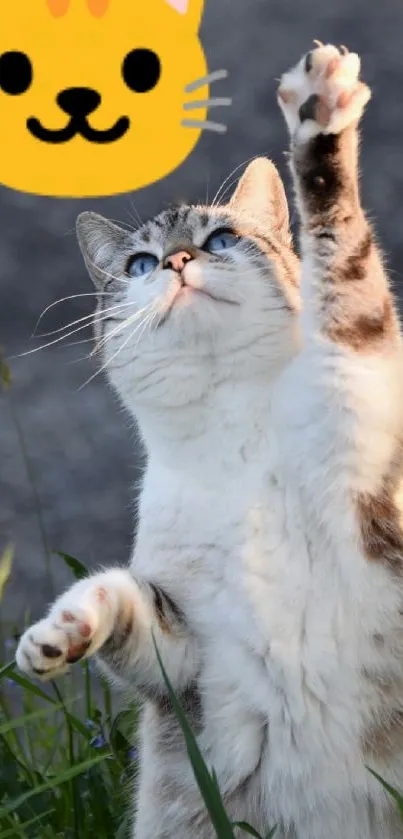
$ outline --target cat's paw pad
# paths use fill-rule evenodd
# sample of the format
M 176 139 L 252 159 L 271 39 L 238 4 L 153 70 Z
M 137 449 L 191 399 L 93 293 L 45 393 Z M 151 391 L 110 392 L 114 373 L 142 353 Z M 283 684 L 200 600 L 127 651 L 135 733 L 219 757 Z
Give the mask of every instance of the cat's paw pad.
M 24 672 L 44 681 L 66 672 L 69 665 L 96 651 L 105 639 L 100 627 L 104 609 L 108 610 L 106 594 L 102 587 L 87 591 L 78 604 L 76 598 L 69 598 L 69 593 L 56 603 L 48 617 L 30 627 L 21 637 L 16 655 L 17 666 Z
M 371 95 L 370 88 L 359 80 L 360 68 L 360 59 L 357 54 L 348 52 L 345 47 L 338 48 L 332 45 L 321 45 L 305 55 L 295 67 L 282 76 L 278 92 L 278 101 L 292 136 L 302 140 L 306 140 L 319 134 L 338 134 L 350 125 L 358 122 Z

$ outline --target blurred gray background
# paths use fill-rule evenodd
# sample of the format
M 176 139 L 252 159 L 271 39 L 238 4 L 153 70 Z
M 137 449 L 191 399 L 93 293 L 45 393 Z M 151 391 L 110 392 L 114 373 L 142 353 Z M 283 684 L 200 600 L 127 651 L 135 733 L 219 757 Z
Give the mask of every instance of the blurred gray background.
M 93 209 L 119 221 L 134 222 L 137 214 L 145 219 L 173 200 L 203 201 L 212 197 L 230 171 L 254 155 L 268 153 L 279 166 L 289 188 L 289 180 L 282 151 L 286 148 L 285 128 L 275 102 L 275 79 L 309 48 L 314 38 L 346 45 L 362 54 L 365 80 L 373 87 L 374 96 L 364 121 L 362 159 L 363 189 L 367 210 L 375 221 L 398 292 L 403 279 L 403 0 L 207 0 L 202 35 L 211 69 L 228 68 L 231 78 L 214 86 L 214 94 L 233 96 L 233 107 L 222 112 L 229 124 L 226 136 L 205 135 L 187 162 L 169 178 L 138 193 L 113 199 L 76 201 L 33 197 L 0 188 L 0 344 L 9 358 L 40 345 L 31 336 L 39 316 L 49 304 L 65 296 L 93 291 L 82 265 L 74 235 L 75 217 L 83 209 Z M 12 405 L 7 395 L 0 393 L 0 550 L 13 541 L 16 551 L 11 582 L 1 609 L 3 618 L 21 623 L 27 609 L 36 618 L 52 595 L 47 572 L 46 551 L 65 551 L 92 566 L 126 560 L 129 554 L 133 529 L 133 485 L 139 476 L 139 461 L 127 418 L 121 413 L 102 375 L 79 391 L 79 387 L 96 371 L 89 360 L 82 360 L 91 348 L 86 345 L 52 347 L 10 362 L 13 376 Z M 52 309 L 42 325 L 45 330 L 55 329 L 92 311 L 92 297 L 80 297 Z M 57 592 L 72 576 L 54 553 L 49 559 Z M 81 332 L 75 338 L 90 337 Z

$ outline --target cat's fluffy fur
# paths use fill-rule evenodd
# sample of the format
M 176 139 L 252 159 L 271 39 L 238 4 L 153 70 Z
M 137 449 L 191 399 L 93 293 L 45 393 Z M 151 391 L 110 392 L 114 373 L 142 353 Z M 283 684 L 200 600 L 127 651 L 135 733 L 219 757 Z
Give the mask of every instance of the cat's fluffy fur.
M 251 164 L 228 208 L 183 208 L 163 213 L 136 233 L 128 233 L 91 214 L 80 218 L 78 232 L 86 263 L 98 287 L 116 291 L 116 301 L 132 304 L 108 314 L 100 296 L 98 338 L 111 381 L 128 409 L 135 415 L 150 456 L 140 505 L 139 531 L 130 570 L 113 569 L 79 582 L 56 602 L 45 619 L 26 632 L 18 650 L 18 665 L 45 678 L 62 671 L 69 661 L 98 651 L 103 666 L 116 680 L 135 689 L 146 699 L 141 735 L 141 768 L 136 839 L 210 839 L 214 834 L 199 795 L 156 660 L 151 633 L 153 628 L 166 669 L 190 716 L 209 764 L 214 766 L 229 813 L 263 831 L 277 823 L 277 839 L 394 839 L 403 835 L 386 794 L 365 765 L 403 786 L 403 541 L 398 500 L 402 460 L 402 356 L 400 331 L 378 248 L 360 205 L 357 181 L 357 124 L 370 93 L 358 80 L 359 60 L 330 47 L 315 49 L 284 77 L 278 96 L 292 136 L 291 161 L 302 225 L 302 312 L 299 316 L 298 262 L 292 250 L 286 203 L 280 179 L 268 161 Z M 129 279 L 125 271 L 130 254 L 146 250 L 161 258 L 183 247 L 195 258 L 183 271 L 186 285 L 209 292 L 220 301 L 180 287 L 179 273 L 160 269 L 147 281 Z M 231 226 L 242 238 L 234 247 L 214 257 L 201 249 L 212 229 Z

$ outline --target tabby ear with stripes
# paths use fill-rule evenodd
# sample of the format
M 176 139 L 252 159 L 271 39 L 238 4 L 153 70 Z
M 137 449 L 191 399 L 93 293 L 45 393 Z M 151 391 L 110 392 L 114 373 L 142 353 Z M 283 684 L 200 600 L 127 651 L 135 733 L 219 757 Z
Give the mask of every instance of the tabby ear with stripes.
M 126 265 L 132 249 L 132 241 L 128 231 L 97 214 L 92 212 L 83 212 L 77 219 L 76 229 L 79 245 L 89 274 L 95 286 L 99 291 L 103 291 L 108 285 L 118 281 L 124 273 Z

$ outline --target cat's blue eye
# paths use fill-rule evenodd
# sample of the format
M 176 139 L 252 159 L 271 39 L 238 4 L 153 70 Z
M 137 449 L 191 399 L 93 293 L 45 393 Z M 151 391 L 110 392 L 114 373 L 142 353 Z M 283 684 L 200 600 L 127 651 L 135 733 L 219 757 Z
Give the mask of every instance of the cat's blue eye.
M 222 229 L 211 234 L 204 245 L 204 249 L 213 254 L 225 251 L 235 246 L 238 242 L 239 238 L 233 231 Z
M 135 278 L 145 277 L 151 274 L 159 266 L 159 260 L 154 254 L 141 253 L 131 258 L 127 268 L 127 274 L 132 277 Z

